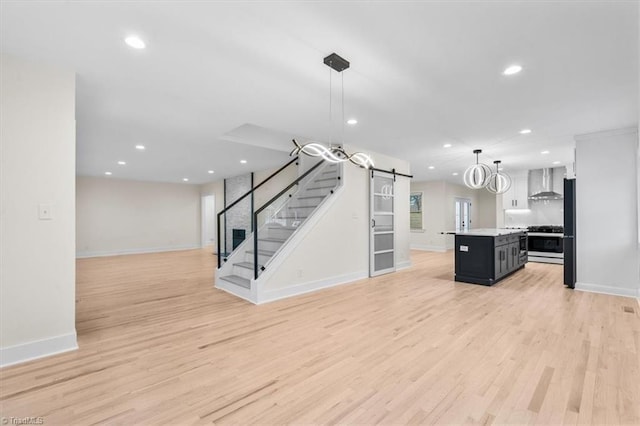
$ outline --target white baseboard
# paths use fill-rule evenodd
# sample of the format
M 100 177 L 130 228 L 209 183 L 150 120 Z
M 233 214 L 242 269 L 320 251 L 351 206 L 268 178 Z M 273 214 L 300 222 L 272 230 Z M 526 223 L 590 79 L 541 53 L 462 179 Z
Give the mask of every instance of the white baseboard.
M 200 249 L 200 245 L 184 245 L 182 246 L 161 247 L 151 248 L 140 248 L 105 251 L 96 251 L 76 252 L 76 258 L 104 257 L 121 255 L 140 254 L 187 250 Z
M 307 293 L 348 283 L 366 278 L 369 276 L 368 271 L 365 270 L 341 275 L 292 286 L 278 289 L 258 291 L 258 304 L 261 304 L 274 301 Z
M 409 268 L 413 265 L 412 264 L 410 260 L 405 260 L 407 261 L 398 262 L 396 266 L 396 271 L 397 271 Z
M 583 283 L 577 282 L 574 289 L 589 292 L 598 293 L 611 295 L 629 297 L 640 298 L 640 289 L 626 288 L 617 287 L 597 284 Z
M 0 349 L 0 367 L 5 367 L 37 359 L 78 349 L 76 331 L 72 333 L 8 347 Z
M 431 251 L 436 252 L 446 252 L 447 250 L 445 247 L 441 246 L 437 246 L 418 244 L 411 244 L 410 247 L 411 250 Z

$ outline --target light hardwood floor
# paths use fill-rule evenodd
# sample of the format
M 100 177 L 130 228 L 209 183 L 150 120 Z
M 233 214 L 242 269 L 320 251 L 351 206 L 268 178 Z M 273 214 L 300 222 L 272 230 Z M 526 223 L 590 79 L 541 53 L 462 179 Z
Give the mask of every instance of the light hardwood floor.
M 442 423 L 525 424 L 640 424 L 640 310 L 635 299 L 585 293 L 563 288 L 561 266 L 529 263 L 524 270 L 491 288 L 452 282 L 452 254 L 412 252 L 412 269 L 257 307 L 212 287 L 215 257 L 202 249 L 192 251 L 78 260 L 77 270 L 77 326 L 80 350 L 1 370 L 0 409 L 2 416 L 43 416 L 45 424 L 123 424 L 286 423 L 399 424 Z

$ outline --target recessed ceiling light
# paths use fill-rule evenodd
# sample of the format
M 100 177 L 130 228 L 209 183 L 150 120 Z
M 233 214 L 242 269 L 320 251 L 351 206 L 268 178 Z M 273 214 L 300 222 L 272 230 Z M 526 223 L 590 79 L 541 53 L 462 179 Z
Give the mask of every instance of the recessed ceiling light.
M 433 166 L 428 166 L 428 169 L 432 170 L 436 168 Z
M 138 37 L 133 35 L 132 35 L 125 38 L 125 43 L 131 47 L 135 49 L 144 49 L 146 46 L 145 42 Z
M 550 151 L 546 150 L 545 151 L 541 151 L 541 154 L 545 155 L 550 153 Z
M 523 129 L 518 133 L 523 134 L 530 134 L 532 132 L 531 129 Z
M 145 150 L 145 146 L 143 145 L 137 145 L 134 147 L 138 150 Z
M 446 144 L 445 145 L 444 143 L 443 148 L 448 148 L 452 147 L 452 144 L 448 143 Z
M 521 70 L 522 72 L 522 66 L 515 64 L 508 67 L 503 71 L 503 75 L 513 75 L 519 73 Z
M 458 174 L 459 173 L 455 172 L 451 174 L 454 176 L 458 176 Z
M 555 161 L 551 164 L 557 165 L 561 164 L 561 161 Z
M 184 182 L 188 182 L 190 180 L 188 178 L 184 178 L 182 179 Z
M 347 120 L 347 124 L 352 125 L 354 125 L 358 123 L 357 119 L 352 119 L 354 118 Z
M 106 174 L 104 175 L 108 175 L 108 176 L 112 175 L 112 172 L 108 171 L 104 173 Z
M 210 174 L 213 174 L 215 172 L 212 170 L 208 170 L 209 175 Z
M 247 160 L 240 160 L 241 165 L 242 164 L 246 164 L 247 162 Z
M 124 161 L 118 161 L 117 164 L 120 165 L 126 165 L 126 162 Z

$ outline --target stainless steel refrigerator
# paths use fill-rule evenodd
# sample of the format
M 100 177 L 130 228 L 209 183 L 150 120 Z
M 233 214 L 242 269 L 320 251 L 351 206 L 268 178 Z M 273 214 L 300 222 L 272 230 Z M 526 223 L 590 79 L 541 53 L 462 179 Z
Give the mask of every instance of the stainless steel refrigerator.
M 576 193 L 576 183 L 575 179 L 564 179 L 564 234 L 563 238 L 564 250 L 564 284 L 570 288 L 574 289 L 576 281 Z

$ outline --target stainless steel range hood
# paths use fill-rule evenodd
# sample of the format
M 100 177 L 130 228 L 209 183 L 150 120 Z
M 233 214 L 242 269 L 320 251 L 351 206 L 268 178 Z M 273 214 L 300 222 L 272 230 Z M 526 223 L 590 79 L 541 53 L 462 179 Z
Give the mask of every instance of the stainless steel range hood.
M 529 194 L 528 199 L 533 200 L 558 200 L 563 199 L 563 195 L 553 190 L 554 186 L 554 169 L 550 168 L 543 168 L 545 169 L 529 170 Z M 563 177 L 559 176 L 560 180 Z

